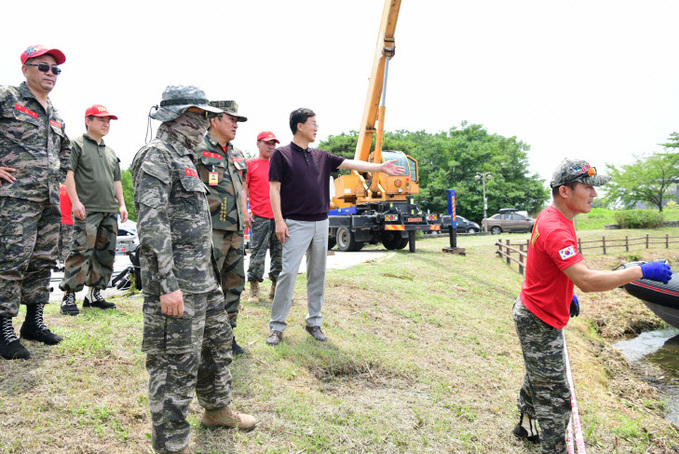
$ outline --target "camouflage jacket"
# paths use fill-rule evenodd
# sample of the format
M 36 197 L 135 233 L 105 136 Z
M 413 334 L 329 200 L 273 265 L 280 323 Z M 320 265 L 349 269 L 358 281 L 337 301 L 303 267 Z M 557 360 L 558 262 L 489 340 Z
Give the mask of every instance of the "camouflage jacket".
M 193 160 L 193 152 L 177 142 L 161 124 L 155 139 L 145 146 L 136 154 L 131 167 L 133 181 L 135 206 L 138 218 L 137 228 L 141 246 L 142 285 L 144 293 L 150 295 L 163 295 L 180 289 L 185 293 L 193 294 L 204 293 L 218 289 L 212 261 L 212 228 L 208 208 L 205 185 L 200 181 Z
M 70 142 L 64 131 L 64 123 L 49 99 L 47 112 L 23 82 L 19 87 L 0 86 L 0 167 L 14 167 L 16 180 L 11 183 L 3 180 L 0 189 L 0 196 L 13 197 L 39 202 L 48 201 L 55 205 L 59 205 L 59 188 L 61 183 L 65 181 L 66 173 L 70 166 Z
M 241 152 L 230 143 L 227 144 L 227 151 L 208 133 L 201 144 L 196 149 L 196 165 L 201 179 L 208 188 L 208 199 L 213 228 L 219 230 L 243 231 L 244 227 L 242 212 L 242 190 L 245 173 L 247 169 L 246 162 Z

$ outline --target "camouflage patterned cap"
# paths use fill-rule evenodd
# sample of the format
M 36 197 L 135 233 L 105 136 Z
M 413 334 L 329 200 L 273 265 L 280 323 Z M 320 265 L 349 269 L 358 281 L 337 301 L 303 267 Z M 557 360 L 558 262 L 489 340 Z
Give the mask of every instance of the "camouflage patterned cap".
M 156 105 L 156 110 L 151 112 L 149 116 L 154 119 L 164 122 L 172 121 L 182 115 L 185 111 L 191 107 L 196 107 L 215 114 L 219 114 L 223 111 L 210 105 L 204 91 L 194 86 L 185 86 L 177 85 L 175 86 L 168 86 L 163 93 L 159 109 Z
M 220 109 L 224 112 L 237 118 L 237 122 L 243 122 L 247 121 L 247 118 L 238 114 L 238 104 L 232 100 L 226 101 L 210 101 L 210 105 L 216 107 Z
M 550 187 L 553 188 L 567 184 L 575 181 L 594 186 L 600 186 L 610 181 L 611 177 L 598 174 L 595 167 L 591 167 L 586 161 L 578 159 L 569 159 L 565 158 L 555 170 L 550 181 Z

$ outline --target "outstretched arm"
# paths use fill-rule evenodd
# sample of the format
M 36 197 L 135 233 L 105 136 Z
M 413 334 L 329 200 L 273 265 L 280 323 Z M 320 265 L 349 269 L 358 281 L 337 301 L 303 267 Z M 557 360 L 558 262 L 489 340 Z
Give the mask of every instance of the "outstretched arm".
M 355 170 L 359 172 L 383 172 L 389 175 L 400 175 L 405 173 L 405 167 L 396 164 L 397 160 L 391 160 L 380 164 L 370 163 L 363 161 L 350 159 L 343 161 L 338 168 L 345 169 Z

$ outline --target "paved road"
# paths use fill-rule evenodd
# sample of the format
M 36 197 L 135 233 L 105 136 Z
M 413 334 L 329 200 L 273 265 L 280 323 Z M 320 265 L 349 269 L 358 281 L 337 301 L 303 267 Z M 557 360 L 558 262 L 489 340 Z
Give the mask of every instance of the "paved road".
M 347 252 L 331 251 L 329 252 L 327 265 L 328 269 L 342 269 L 371 261 L 395 253 L 381 249 L 380 251 L 369 251 Z M 53 272 L 51 279 L 51 284 L 53 291 L 50 296 L 50 301 L 55 302 L 62 301 L 63 293 L 58 287 L 63 277 L 63 272 Z M 129 258 L 125 255 L 117 255 L 114 267 L 114 277 L 131 265 Z M 118 295 L 124 293 L 114 288 L 109 288 L 102 292 L 103 297 Z M 75 296 L 80 303 L 88 291 L 87 286 L 86 288 Z M 269 268 L 269 259 L 267 254 L 265 273 L 264 276 L 267 277 Z M 299 272 L 306 273 L 306 263 L 304 259 Z M 247 270 L 249 259 L 249 254 L 245 259 L 245 269 Z

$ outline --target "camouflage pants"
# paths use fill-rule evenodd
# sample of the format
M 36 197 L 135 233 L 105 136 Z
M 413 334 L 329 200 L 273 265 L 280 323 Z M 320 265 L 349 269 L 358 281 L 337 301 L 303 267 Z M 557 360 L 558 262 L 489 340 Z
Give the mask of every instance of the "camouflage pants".
M 61 216 L 59 206 L 44 202 L 36 202 L 10 197 L 0 197 L 0 316 L 5 317 L 9 316 L 14 317 L 18 314 L 20 304 L 47 304 L 49 300 L 51 270 L 56 264 L 56 258 Z
M 87 214 L 85 220 L 76 219 L 74 223 L 73 238 L 69 255 L 65 262 L 65 270 L 64 277 L 59 286 L 61 290 L 71 292 L 78 292 L 82 290 L 85 284 L 90 287 L 102 290 L 107 288 L 112 277 L 118 227 L 116 213 L 106 213 L 96 212 Z
M 72 242 L 74 225 L 70 224 L 61 224 L 60 231 L 58 247 L 58 259 L 64 262 L 68 256 Z
M 571 416 L 570 388 L 567 381 L 563 330 L 554 328 L 543 322 L 530 312 L 517 297 L 513 307 L 513 316 L 516 330 L 521 344 L 526 370 L 522 386 L 517 401 L 518 410 L 539 422 L 542 453 L 561 454 L 567 452 L 565 437 L 567 426 Z
M 232 376 L 228 367 L 232 360 L 231 344 L 233 335 L 223 306 L 224 302 L 221 289 L 210 293 L 194 295 L 184 294 L 184 313 L 180 318 L 162 315 L 159 296 L 144 295 L 143 311 L 144 325 L 142 351 L 147 354 L 146 367 L 149 374 L 149 401 L 152 420 L 152 447 L 158 451 L 179 451 L 190 442 L 190 424 L 187 420 L 190 404 L 195 393 L 201 406 L 208 410 L 223 408 L 232 402 Z
M 225 310 L 228 315 L 230 324 L 233 329 L 237 326 L 237 316 L 239 311 L 240 299 L 245 283 L 244 256 L 244 244 L 243 231 L 235 231 L 213 230 L 214 257 L 218 268 L 221 287 L 224 294 Z
M 265 261 L 267 250 L 269 250 L 271 261 L 270 265 L 269 278 L 272 282 L 277 280 L 282 268 L 282 245 L 276 236 L 274 220 L 254 215 L 253 217 L 251 235 L 251 249 L 248 273 L 248 281 L 253 281 L 262 282 L 265 266 Z

